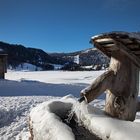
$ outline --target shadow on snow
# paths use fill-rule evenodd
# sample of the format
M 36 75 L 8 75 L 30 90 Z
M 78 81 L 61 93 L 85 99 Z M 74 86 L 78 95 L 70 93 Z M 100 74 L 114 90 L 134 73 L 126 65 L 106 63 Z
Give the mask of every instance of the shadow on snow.
M 80 91 L 88 85 L 88 84 L 79 83 L 73 84 L 57 84 L 45 83 L 37 81 L 34 81 L 22 79 L 20 81 L 4 80 L 0 80 L 0 96 L 64 96 L 70 94 L 74 95 L 75 97 L 79 97 L 80 95 Z

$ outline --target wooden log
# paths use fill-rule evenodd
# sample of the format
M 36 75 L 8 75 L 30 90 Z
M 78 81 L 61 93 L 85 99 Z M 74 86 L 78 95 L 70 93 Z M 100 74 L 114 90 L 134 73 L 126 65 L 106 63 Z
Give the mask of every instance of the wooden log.
M 116 41 L 116 44 L 119 49 L 120 47 L 120 49 L 122 52 L 123 53 L 127 56 L 125 57 L 129 57 L 131 62 L 132 60 L 133 62 L 136 66 L 140 68 L 140 60 L 136 55 L 135 56 L 133 52 L 132 54 L 132 51 L 125 46 L 122 42 Z
M 112 86 L 109 90 L 108 88 L 108 93 L 106 97 L 106 101 L 105 108 L 106 113 L 114 117 L 116 117 L 120 119 L 132 121 L 136 118 L 135 117 L 137 109 L 137 101 L 138 91 L 139 85 L 138 87 L 139 75 L 139 70 L 132 62 L 128 57 L 121 52 L 114 54 L 111 59 L 110 67 L 116 74 L 116 75 L 112 82 Z
M 139 75 L 139 69 L 134 64 L 131 60 L 124 52 L 119 50 L 120 51 L 116 51 L 112 52 L 111 63 L 110 61 L 109 71 L 104 73 L 93 82 L 90 86 L 85 89 L 81 91 L 82 96 L 84 96 L 88 103 L 89 102 L 90 102 L 96 98 L 105 91 L 106 91 L 107 95 L 106 94 L 105 112 L 110 115 L 117 118 L 125 120 L 133 121 L 135 118 L 136 113 L 137 109 L 137 101 L 138 91 L 139 85 L 138 87 Z
M 89 86 L 81 91 L 81 96 L 84 96 L 86 101 L 89 103 L 90 102 L 100 95 L 109 87 L 110 87 L 110 84 L 113 78 L 114 72 L 112 70 L 108 70 L 108 71 L 104 73 L 100 76 Z

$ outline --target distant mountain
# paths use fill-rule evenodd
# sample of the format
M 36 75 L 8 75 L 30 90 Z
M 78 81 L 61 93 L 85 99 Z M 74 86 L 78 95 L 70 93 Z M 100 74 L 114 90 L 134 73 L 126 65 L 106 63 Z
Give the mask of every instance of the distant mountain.
M 6 53 L 8 54 L 8 66 L 10 66 L 14 68 L 15 68 L 19 65 L 23 63 L 28 63 L 36 66 L 39 67 L 43 68 L 44 70 L 49 69 L 53 69 L 53 66 L 49 64 L 55 62 L 55 59 L 42 50 L 40 49 L 31 48 L 27 48 L 22 45 L 15 45 L 2 42 L 0 42 L 0 49 L 1 49 Z
M 10 44 L 2 42 L 0 42 L 0 50 L 2 50 L 6 53 L 8 54 L 8 66 L 11 68 L 15 69 L 20 66 L 20 70 L 23 67 L 27 67 L 28 63 L 29 64 L 36 66 L 38 68 L 33 68 L 36 69 L 40 68 L 43 70 L 50 70 L 55 69 L 56 63 L 58 69 L 58 65 L 61 65 L 60 69 L 73 70 L 82 70 L 86 68 L 86 67 L 83 66 L 92 66 L 91 68 L 97 69 L 101 69 L 103 67 L 107 67 L 109 62 L 109 59 L 101 53 L 101 52 L 94 48 L 92 48 L 84 50 L 71 53 L 47 53 L 40 49 L 30 48 L 28 48 L 22 45 Z
M 109 61 L 110 61 L 109 58 L 102 53 L 98 50 L 95 48 L 91 48 L 84 50 L 71 53 L 53 53 L 49 55 L 53 57 L 54 57 L 58 60 L 64 59 L 62 60 L 69 62 L 74 62 L 80 65 L 81 66 L 88 66 L 93 65 L 93 68 L 95 65 L 95 67 L 99 66 L 100 67 L 108 67 Z

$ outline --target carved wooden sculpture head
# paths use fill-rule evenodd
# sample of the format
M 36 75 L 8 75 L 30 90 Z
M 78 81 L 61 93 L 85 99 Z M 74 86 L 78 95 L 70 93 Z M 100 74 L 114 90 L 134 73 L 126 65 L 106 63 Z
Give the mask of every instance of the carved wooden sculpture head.
M 115 59 L 119 60 L 119 58 L 118 54 L 123 55 L 131 59 L 129 60 L 132 61 L 139 69 L 140 67 L 140 33 L 136 33 L 118 32 L 110 32 L 112 33 L 108 33 L 93 37 L 92 36 L 91 43 L 92 43 L 102 52 L 106 55 L 111 58 L 112 57 L 117 58 Z
M 134 120 L 137 109 L 138 101 L 137 99 L 139 86 L 138 85 L 139 78 L 140 58 L 140 39 L 135 36 L 135 37 L 131 36 L 135 34 L 133 34 L 121 32 L 111 32 L 113 33 L 109 33 L 97 36 L 92 38 L 91 41 L 98 49 L 106 55 L 111 58 L 110 63 L 109 70 L 96 79 L 90 86 L 85 89 L 81 91 L 82 96 L 84 96 L 87 102 L 90 102 L 105 91 L 107 92 L 105 108 L 106 113 L 114 117 L 116 117 L 120 119 L 129 120 Z

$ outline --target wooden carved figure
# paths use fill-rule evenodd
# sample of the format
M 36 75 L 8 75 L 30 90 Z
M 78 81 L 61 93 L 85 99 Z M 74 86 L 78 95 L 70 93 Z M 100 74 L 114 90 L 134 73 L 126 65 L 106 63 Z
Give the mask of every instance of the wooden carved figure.
M 110 116 L 125 120 L 133 121 L 135 118 L 136 112 L 140 110 L 140 104 L 138 100 L 139 80 L 140 57 L 140 36 L 136 34 L 138 33 L 115 32 L 110 32 L 112 33 L 108 33 L 93 37 L 91 41 L 99 50 L 109 57 L 110 57 L 110 62 L 109 69 L 96 79 L 90 86 L 86 88 L 81 91 L 81 96 L 89 103 L 100 95 L 105 92 L 106 93 L 105 112 Z

